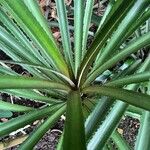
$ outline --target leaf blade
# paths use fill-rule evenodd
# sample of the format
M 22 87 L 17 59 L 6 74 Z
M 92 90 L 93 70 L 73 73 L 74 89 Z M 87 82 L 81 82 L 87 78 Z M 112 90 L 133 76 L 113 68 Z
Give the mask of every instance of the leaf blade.
M 82 45 L 83 29 L 83 19 L 84 1 L 82 0 L 74 0 L 74 43 L 75 47 L 74 45 L 75 49 L 75 77 L 77 76 L 77 72 L 79 68 L 81 62 L 82 56 Z
M 46 121 L 44 121 L 44 123 L 39 126 L 35 131 L 34 130 L 32 134 L 31 132 L 31 135 L 23 142 L 19 148 L 21 150 L 33 149 L 35 145 L 42 137 L 46 132 L 49 128 L 50 129 L 53 125 L 59 118 L 64 112 L 65 110 L 65 106 L 63 106 L 57 110 L 56 111 L 56 112 L 49 117 L 48 117 Z
M 70 92 L 68 97 L 67 104 L 66 116 L 65 129 L 63 143 L 63 149 L 81 150 L 85 150 L 86 149 L 85 142 L 85 136 L 84 129 L 83 118 L 81 102 L 81 99 L 79 91 L 74 91 Z
M 10 0 L 4 3 L 7 3 L 10 9 L 11 11 L 12 9 L 13 14 L 18 15 L 16 16 L 20 19 L 18 21 L 22 22 L 25 26 L 26 32 L 30 34 L 36 40 L 45 51 L 47 53 L 48 57 L 52 58 L 52 59 L 55 64 L 59 69 L 59 70 L 67 76 L 69 76 L 68 69 L 66 64 L 63 58 L 63 57 L 60 52 L 57 48 L 55 44 L 53 43 L 52 39 L 50 39 L 48 35 L 38 22 L 31 12 L 29 11 L 27 7 L 24 3 L 25 2 L 21 1 L 15 0 L 15 3 Z M 22 11 L 23 10 L 25 11 Z M 44 41 L 46 42 L 43 42 Z
M 137 40 L 133 42 L 125 48 L 120 52 L 117 54 L 111 59 L 110 59 L 97 69 L 94 71 L 90 73 L 88 78 L 84 84 L 84 86 L 89 84 L 90 82 L 94 81 L 96 77 L 102 73 L 110 67 L 114 65 L 116 64 L 114 63 L 116 63 L 124 58 L 125 58 L 131 54 L 135 52 L 141 48 L 143 48 L 145 46 L 150 44 L 149 39 L 150 41 L 150 33 L 148 33 L 144 35 Z
M 15 104 L 13 104 L 0 100 L 0 109 L 3 110 L 9 110 L 15 112 L 24 112 L 34 110 L 34 108 L 30 107 L 23 106 Z
M 13 131 L 14 131 L 22 127 L 23 127 L 28 124 L 33 122 L 34 121 L 38 119 L 40 119 L 48 115 L 55 110 L 56 110 L 62 106 L 62 104 L 60 105 L 56 105 L 41 109 L 37 111 L 37 110 L 31 112 L 16 118 L 12 119 L 7 122 L 0 124 L 0 136 L 3 136 L 12 132 Z
M 108 86 L 116 86 L 116 87 L 129 84 L 136 83 L 144 82 L 149 81 L 150 77 L 150 72 L 146 72 L 142 73 L 139 73 L 128 76 L 122 77 L 124 78 L 119 78 L 113 81 L 109 82 L 104 85 Z
M 118 99 L 119 99 L 132 105 L 148 110 L 150 110 L 150 96 L 145 94 L 135 92 L 131 91 L 118 88 L 113 87 L 99 86 L 90 86 L 92 87 L 88 87 L 84 89 L 83 90 L 84 93 L 90 93 L 103 95 L 112 97 Z
M 22 88 L 23 89 L 34 89 L 38 88 L 39 89 L 43 89 L 43 88 L 47 89 L 51 88 L 52 89 L 56 89 L 67 90 L 67 91 L 71 89 L 66 85 L 64 85 L 60 83 L 54 82 L 47 80 L 38 79 L 30 77 L 21 77 L 17 76 L 19 77 L 13 76 L 0 76 L 0 89 L 18 89 Z
M 81 66 L 78 75 L 78 79 L 79 81 L 78 86 L 79 86 L 83 83 L 88 72 L 89 68 L 99 52 L 99 51 L 103 46 L 104 44 L 117 26 L 119 22 L 122 20 L 122 14 L 126 15 L 125 14 L 128 10 L 131 7 L 129 7 L 132 3 L 134 1 L 122 1 L 122 7 L 118 7 L 120 8 L 114 13 L 113 18 L 115 19 L 109 19 L 109 20 L 96 36 L 95 39 L 88 50 L 81 64 Z
M 58 15 L 58 20 L 61 33 L 63 48 L 66 59 L 69 65 L 72 67 L 72 68 L 74 72 L 74 66 L 72 53 L 71 44 L 69 32 L 68 23 L 66 10 L 65 3 L 64 1 L 56 0 L 57 11 Z

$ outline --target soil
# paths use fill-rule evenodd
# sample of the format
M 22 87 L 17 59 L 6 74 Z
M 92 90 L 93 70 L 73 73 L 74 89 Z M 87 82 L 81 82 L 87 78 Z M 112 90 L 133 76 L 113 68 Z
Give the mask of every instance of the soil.
M 135 119 L 131 117 L 127 116 L 123 119 L 122 119 L 118 127 L 118 128 L 123 130 L 122 137 L 123 135 L 123 137 L 127 142 L 130 146 L 132 148 L 134 148 L 137 134 L 138 134 L 139 126 L 140 128 L 140 123 L 138 119 Z
M 37 150 L 55 150 L 60 137 L 61 136 L 64 124 L 64 121 L 63 120 L 59 120 L 51 130 L 47 131 L 41 140 L 36 145 L 34 149 Z M 35 127 L 33 126 L 29 126 L 31 127 L 26 130 L 29 130 L 27 131 L 31 133 L 34 129 Z M 6 150 L 17 150 L 17 149 L 19 145 L 8 149 Z

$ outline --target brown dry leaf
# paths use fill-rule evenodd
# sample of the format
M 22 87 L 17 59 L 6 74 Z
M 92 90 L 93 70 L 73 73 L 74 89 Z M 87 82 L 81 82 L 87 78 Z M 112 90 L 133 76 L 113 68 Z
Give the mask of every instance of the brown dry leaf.
M 49 6 L 51 4 L 51 0 L 46 0 L 46 6 Z
M 39 3 L 42 9 L 45 5 L 46 7 L 46 0 L 39 0 Z
M 56 10 L 54 7 L 52 10 L 51 8 L 51 17 L 55 19 L 57 19 L 57 15 Z
M 58 31 L 54 33 L 53 34 L 53 35 L 57 41 L 60 37 L 60 32 Z
M 65 0 L 66 5 L 69 6 L 71 4 L 72 0 Z
M 6 118 L 1 118 L 0 120 L 3 122 L 7 122 L 9 120 Z
M 39 2 L 40 8 L 43 14 L 46 14 L 43 12 L 45 12 L 44 8 L 46 5 L 47 0 L 39 0 Z
M 117 130 L 122 136 L 123 132 L 123 129 L 119 128 Z
M 34 122 L 33 121 L 33 125 L 36 125 L 41 121 L 37 120 Z
M 23 71 L 21 74 L 26 77 L 31 77 L 31 74 L 26 71 Z

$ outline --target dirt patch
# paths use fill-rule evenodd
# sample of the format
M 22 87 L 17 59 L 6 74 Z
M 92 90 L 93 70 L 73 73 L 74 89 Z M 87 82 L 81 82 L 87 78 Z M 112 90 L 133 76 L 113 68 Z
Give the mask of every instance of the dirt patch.
M 132 148 L 134 148 L 137 134 L 138 134 L 139 126 L 140 128 L 140 123 L 138 119 L 135 119 L 131 117 L 127 116 L 123 119 L 122 119 L 119 125 L 119 128 L 123 130 L 123 131 L 122 135 L 127 142 L 131 147 Z

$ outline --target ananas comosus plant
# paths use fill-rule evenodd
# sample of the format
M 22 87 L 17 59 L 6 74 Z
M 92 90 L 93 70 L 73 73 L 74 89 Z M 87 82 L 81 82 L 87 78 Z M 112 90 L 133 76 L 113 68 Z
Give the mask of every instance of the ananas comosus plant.
M 148 45 L 150 44 L 150 24 L 149 20 L 150 14 L 150 0 L 110 0 L 107 8 L 100 22 L 94 39 L 91 44 L 87 42 L 89 30 L 91 22 L 94 0 L 73 0 L 74 28 L 74 40 L 71 44 L 66 8 L 64 0 L 56 0 L 57 11 L 62 43 L 58 44 L 54 38 L 36 0 L 0 0 L 0 49 L 9 56 L 12 60 L 0 60 L 0 91 L 7 94 L 28 99 L 35 101 L 45 103 L 41 108 L 35 108 L 29 107 L 13 104 L 0 100 L 0 109 L 4 111 L 19 112 L 23 112 L 23 114 L 4 123 L 0 123 L 0 136 L 4 137 L 12 132 L 32 123 L 36 120 L 44 119 L 20 146 L 19 149 L 24 150 L 32 149 L 42 137 L 59 119 L 61 115 L 65 115 L 65 128 L 56 149 L 73 150 L 87 149 L 91 150 L 100 149 L 111 149 L 111 139 L 118 149 L 124 150 L 131 149 L 116 129 L 119 122 L 124 115 L 138 116 L 140 120 L 140 129 L 137 138 L 136 149 L 140 149 L 148 150 L 150 146 L 150 112 L 149 80 L 150 78 L 150 58 Z M 30 76 L 24 76 L 14 71 L 9 64 L 19 65 L 28 72 Z M 142 60 L 135 55 L 144 50 L 145 57 Z M 118 67 L 119 61 L 122 67 Z

